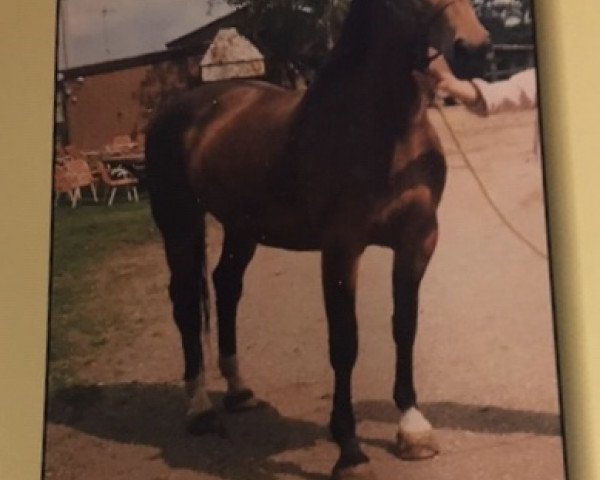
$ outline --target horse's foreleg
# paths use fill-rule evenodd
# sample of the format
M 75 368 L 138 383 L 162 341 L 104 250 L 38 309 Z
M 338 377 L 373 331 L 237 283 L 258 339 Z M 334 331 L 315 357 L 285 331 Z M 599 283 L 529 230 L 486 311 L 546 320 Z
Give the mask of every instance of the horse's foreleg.
M 369 479 L 372 475 L 368 466 L 369 458 L 361 451 L 355 430 L 355 421 L 351 398 L 351 375 L 357 356 L 358 343 L 357 328 L 357 321 L 355 313 L 355 301 L 356 279 L 359 259 L 363 248 L 349 248 L 344 245 L 332 245 L 323 250 L 322 258 L 323 282 L 325 302 L 329 332 L 330 361 L 335 375 L 333 406 L 330 423 L 331 434 L 340 447 L 340 456 L 333 470 L 333 479 L 356 478 Z
M 256 406 L 256 401 L 252 392 L 246 385 L 242 378 L 239 368 L 237 356 L 236 333 L 236 319 L 238 303 L 241 297 L 244 273 L 256 250 L 256 243 L 244 237 L 230 232 L 226 229 L 222 253 L 218 264 L 213 274 L 213 280 L 216 292 L 216 302 L 218 322 L 219 362 L 220 371 L 227 381 L 228 391 L 223 401 L 226 409 L 232 411 Z
M 171 274 L 169 292 L 173 307 L 174 320 L 180 332 L 184 356 L 184 378 L 190 402 L 187 414 L 189 431 L 198 434 L 213 431 L 217 428 L 215 411 L 206 392 L 201 341 L 201 308 L 202 274 L 204 262 L 204 231 L 202 218 L 196 223 L 185 223 L 164 233 L 165 250 Z
M 439 450 L 434 439 L 431 425 L 417 408 L 416 395 L 413 379 L 413 348 L 417 326 L 419 286 L 427 265 L 437 243 L 437 225 L 434 219 L 420 225 L 419 233 L 406 238 L 402 246 L 395 251 L 393 271 L 393 295 L 394 299 L 393 326 L 393 334 L 396 345 L 396 373 L 394 389 L 394 400 L 401 413 L 398 434 L 399 457 L 406 459 L 422 459 L 431 457 L 437 454 Z

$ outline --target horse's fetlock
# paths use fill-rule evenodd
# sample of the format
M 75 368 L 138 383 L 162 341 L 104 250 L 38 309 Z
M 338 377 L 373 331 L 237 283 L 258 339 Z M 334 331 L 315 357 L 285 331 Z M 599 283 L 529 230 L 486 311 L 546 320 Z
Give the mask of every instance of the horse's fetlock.
M 231 378 L 239 375 L 239 367 L 237 357 L 235 354 L 230 356 L 219 356 L 219 369 L 223 377 L 227 378 Z
M 331 416 L 329 426 L 330 432 L 333 440 L 341 446 L 347 444 L 355 438 L 355 422 L 352 415 L 344 415 L 337 413 L 334 411 Z
M 393 397 L 395 403 L 398 409 L 403 412 L 407 411 L 415 406 L 416 400 L 416 395 L 414 390 L 404 391 L 408 389 L 395 388 L 395 391 Z

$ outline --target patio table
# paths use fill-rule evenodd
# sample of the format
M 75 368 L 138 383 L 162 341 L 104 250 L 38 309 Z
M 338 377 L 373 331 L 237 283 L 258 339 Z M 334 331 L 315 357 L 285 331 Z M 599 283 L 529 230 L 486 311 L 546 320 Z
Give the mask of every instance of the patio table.
M 104 153 L 100 156 L 103 162 L 112 165 L 119 164 L 123 165 L 130 164 L 142 164 L 145 160 L 145 156 L 143 152 L 132 152 L 128 153 L 114 154 Z
M 111 171 L 118 169 L 125 170 L 139 180 L 142 187 L 145 183 L 145 156 L 143 152 L 135 152 L 113 153 L 104 152 L 100 155 L 100 159 L 104 165 L 108 166 Z

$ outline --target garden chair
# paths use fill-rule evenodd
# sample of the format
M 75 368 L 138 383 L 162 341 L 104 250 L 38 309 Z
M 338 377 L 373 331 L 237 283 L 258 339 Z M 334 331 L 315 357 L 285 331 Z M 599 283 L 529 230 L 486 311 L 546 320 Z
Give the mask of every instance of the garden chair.
M 107 167 L 101 162 L 97 162 L 97 167 L 100 173 L 103 182 L 110 190 L 110 196 L 108 200 L 108 205 L 111 206 L 114 200 L 116 193 L 119 188 L 126 190 L 129 202 L 133 198 L 137 203 L 139 199 L 137 188 L 138 180 L 132 176 L 124 176 L 120 178 L 113 178 Z
M 73 175 L 76 185 L 75 192 L 76 200 L 80 200 L 82 197 L 81 189 L 84 187 L 89 187 L 91 191 L 95 203 L 98 203 L 97 193 L 95 185 L 95 179 L 89 164 L 83 157 L 81 154 L 76 153 L 69 161 L 65 162 L 65 166 L 69 172 Z
M 67 193 L 71 201 L 72 208 L 75 208 L 77 201 L 76 191 L 77 183 L 75 176 L 68 169 L 65 165 L 60 164 L 56 164 L 54 168 L 54 187 L 55 195 L 54 206 L 57 207 L 60 196 L 64 193 Z

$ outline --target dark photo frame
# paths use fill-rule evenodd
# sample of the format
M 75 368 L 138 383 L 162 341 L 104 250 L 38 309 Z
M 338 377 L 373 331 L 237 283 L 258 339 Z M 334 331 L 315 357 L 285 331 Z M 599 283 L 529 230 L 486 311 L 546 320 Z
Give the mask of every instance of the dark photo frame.
M 168 275 L 158 230 L 142 219 L 147 196 L 144 166 L 133 167 L 121 179 L 137 176 L 140 202 L 128 201 L 126 192 L 108 190 L 106 201 L 112 198 L 112 206 L 96 205 L 84 188 L 74 210 L 64 197 L 53 210 L 53 250 L 44 475 L 57 477 L 117 478 L 121 475 L 167 475 L 172 472 L 197 479 L 209 475 L 225 478 L 327 477 L 339 457 L 327 434 L 334 382 L 328 363 L 327 325 L 322 300 L 319 256 L 313 253 L 285 253 L 261 247 L 248 273 L 239 316 L 239 356 L 245 379 L 260 401 L 259 408 L 229 416 L 219 410 L 211 434 L 196 438 L 185 433 L 187 402 L 179 371 L 183 366 L 176 327 L 169 319 Z M 360 264 L 357 301 L 360 347 L 353 388 L 358 437 L 377 477 L 426 475 L 476 475 L 484 470 L 491 479 L 513 474 L 513 478 L 564 478 L 562 421 L 556 372 L 555 330 L 552 299 L 546 239 L 546 211 L 555 208 L 544 200 L 543 167 L 551 178 L 555 171 L 525 150 L 525 137 L 535 138 L 536 120 L 532 110 L 479 118 L 460 105 L 445 105 L 428 113 L 443 145 L 448 168 L 446 188 L 440 204 L 440 240 L 421 287 L 419 331 L 415 351 L 415 379 L 422 413 L 432 422 L 441 451 L 436 461 L 404 462 L 398 459 L 394 425 L 400 419 L 391 396 L 394 380 L 391 289 L 391 255 L 378 247 L 368 249 Z M 100 82 L 126 66 L 117 63 L 108 67 L 83 65 L 63 74 L 56 87 L 67 103 L 83 105 L 96 95 L 97 106 L 113 111 L 109 92 L 121 94 Z M 212 328 L 204 343 L 207 391 L 214 404 L 219 406 L 227 389 L 218 372 L 217 327 L 214 304 Z M 97 128 L 54 126 L 55 138 L 81 139 L 81 152 L 104 150 L 85 143 L 104 133 L 100 112 Z M 222 234 L 213 218 L 208 220 L 207 248 L 209 271 L 216 267 Z M 90 263 L 69 264 L 60 242 L 67 248 L 87 247 Z M 55 353 L 57 314 L 66 322 L 66 352 Z M 132 142 L 145 134 L 139 121 L 127 132 Z M 506 448 L 512 461 L 493 460 L 491 451 Z M 96 247 L 92 239 L 105 227 L 106 244 Z M 69 298 L 56 301 L 56 290 L 61 284 Z M 538 72 L 550 64 L 538 51 Z M 142 90 L 135 88 L 130 97 L 141 104 Z M 121 126 L 132 120 L 126 110 L 120 115 Z M 67 123 L 82 114 L 67 112 Z M 309 86 L 320 77 L 306 74 Z M 69 266 L 57 277 L 61 262 Z M 108 298 L 98 303 L 100 291 Z M 182 89 L 196 88 L 193 81 Z M 546 86 L 542 78 L 542 103 Z M 509 143 L 501 139 L 508 130 Z M 85 287 L 76 284 L 86 277 Z

